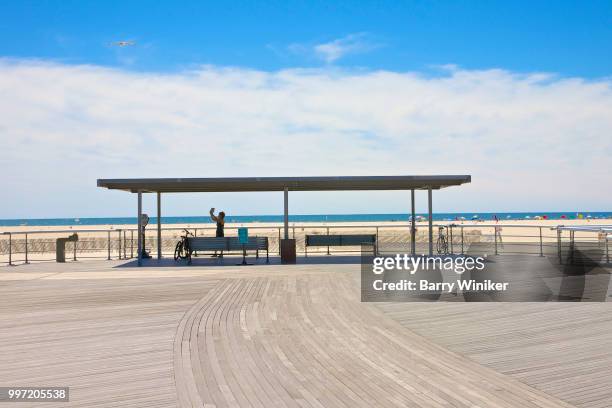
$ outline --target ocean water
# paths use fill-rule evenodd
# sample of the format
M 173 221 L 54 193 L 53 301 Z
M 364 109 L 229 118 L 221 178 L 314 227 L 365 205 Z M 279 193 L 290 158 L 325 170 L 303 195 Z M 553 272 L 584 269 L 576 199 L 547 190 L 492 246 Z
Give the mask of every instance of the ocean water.
M 496 217 L 501 220 L 518 220 L 531 219 L 537 216 L 558 220 L 582 218 L 603 219 L 612 219 L 612 211 L 606 212 L 513 212 L 509 213 L 505 212 L 492 213 L 488 212 L 474 213 L 433 213 L 433 221 L 443 221 L 456 220 L 464 218 L 468 220 L 476 218 L 482 220 L 492 220 Z M 106 218 L 60 218 L 38 219 L 0 219 L 0 226 L 76 226 L 137 224 L 136 217 L 110 217 Z M 346 222 L 409 221 L 411 215 L 405 214 L 329 214 L 307 215 L 289 215 L 289 221 L 293 223 L 308 222 L 327 222 L 331 223 Z M 252 215 L 236 216 L 228 215 L 225 221 L 230 223 L 275 222 L 280 224 L 283 220 L 282 215 Z M 180 216 L 175 217 L 162 217 L 162 223 L 167 224 L 185 224 L 208 223 L 212 222 L 208 216 Z M 151 217 L 150 223 L 157 223 L 156 217 Z M 427 217 L 422 213 L 417 213 L 417 217 Z

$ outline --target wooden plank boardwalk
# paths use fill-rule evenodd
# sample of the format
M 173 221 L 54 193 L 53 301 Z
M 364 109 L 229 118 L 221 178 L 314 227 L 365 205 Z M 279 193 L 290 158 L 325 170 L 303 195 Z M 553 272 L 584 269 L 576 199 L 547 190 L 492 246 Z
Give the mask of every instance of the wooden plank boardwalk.
M 0 386 L 70 386 L 70 406 L 92 407 L 109 406 L 140 406 L 157 407 L 176 406 L 176 394 L 173 380 L 172 357 L 173 341 L 177 323 L 187 309 L 205 293 L 216 285 L 216 280 L 185 276 L 166 276 L 149 270 L 148 274 L 112 269 L 114 263 L 98 262 L 81 262 L 63 265 L 39 264 L 0 269 Z M 0 402 L 0 406 L 66 406 L 67 404 L 43 403 L 25 403 L 5 404 Z
M 580 407 L 595 408 L 612 408 L 612 303 L 568 303 L 387 303 L 378 305 L 386 314 L 412 330 L 483 365 L 510 376 Z
M 34 386 L 39 385 L 71 386 L 71 403 L 56 406 L 201 407 L 273 406 L 318 407 L 394 406 L 401 407 L 573 407 L 557 397 L 563 393 L 546 392 L 467 357 L 438 344 L 421 323 L 414 331 L 403 310 L 359 302 L 358 265 L 259 265 L 243 268 L 231 266 L 180 268 L 113 268 L 118 262 L 93 262 L 33 265 L 0 270 L 0 385 Z M 585 367 L 611 354 L 583 355 Z M 436 304 L 420 304 L 418 313 L 424 320 Z M 494 348 L 494 343 L 481 342 L 482 347 Z M 521 326 L 525 320 L 516 319 L 515 325 Z

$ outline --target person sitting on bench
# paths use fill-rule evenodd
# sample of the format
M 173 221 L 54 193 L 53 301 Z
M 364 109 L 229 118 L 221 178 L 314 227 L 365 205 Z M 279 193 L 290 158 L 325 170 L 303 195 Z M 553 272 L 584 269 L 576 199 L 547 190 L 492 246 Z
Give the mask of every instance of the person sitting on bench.
M 216 237 L 224 237 L 224 224 L 225 214 L 223 211 L 219 212 L 218 216 L 214 215 L 215 208 L 211 208 L 210 211 L 210 216 L 212 221 L 216 222 Z M 216 250 L 213 256 L 213 257 L 217 257 L 217 253 Z M 223 255 L 223 251 L 221 251 L 221 258 Z

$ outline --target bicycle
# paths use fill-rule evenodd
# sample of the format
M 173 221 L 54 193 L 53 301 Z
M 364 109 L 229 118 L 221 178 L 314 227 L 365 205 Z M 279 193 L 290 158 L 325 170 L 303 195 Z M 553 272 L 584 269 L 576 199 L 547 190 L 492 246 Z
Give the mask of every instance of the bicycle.
M 180 259 L 187 259 L 191 251 L 189 245 L 188 236 L 195 236 L 186 229 L 184 229 L 185 235 L 181 235 L 181 240 L 177 242 L 174 253 L 174 260 L 177 261 Z
M 441 226 L 440 225 L 439 229 L 437 241 L 437 253 L 440 254 L 447 254 L 448 252 L 448 243 L 446 237 L 445 231 L 445 227 Z

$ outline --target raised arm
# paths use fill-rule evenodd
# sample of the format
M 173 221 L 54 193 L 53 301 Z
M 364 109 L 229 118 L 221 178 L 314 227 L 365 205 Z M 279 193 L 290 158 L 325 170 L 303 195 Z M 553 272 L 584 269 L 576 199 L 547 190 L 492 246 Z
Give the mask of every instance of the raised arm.
M 209 214 L 210 212 L 210 216 L 213 221 L 216 222 L 218 221 L 218 219 L 214 214 L 214 210 L 216 209 L 212 208 L 211 207 Z

